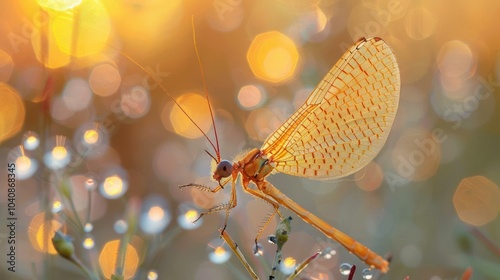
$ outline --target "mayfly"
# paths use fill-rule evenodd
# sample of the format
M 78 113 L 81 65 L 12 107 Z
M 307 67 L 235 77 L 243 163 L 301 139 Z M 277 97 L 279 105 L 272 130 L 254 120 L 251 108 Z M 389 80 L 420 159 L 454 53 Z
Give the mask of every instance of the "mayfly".
M 235 186 L 239 176 L 246 192 L 271 204 L 280 216 L 279 206 L 283 206 L 294 212 L 306 222 L 314 226 L 328 237 L 338 242 L 370 266 L 379 269 L 385 273 L 389 268 L 388 261 L 347 235 L 311 213 L 286 196 L 265 179 L 268 175 L 277 172 L 318 180 L 338 179 L 350 175 L 366 166 L 379 152 L 385 143 L 393 123 L 398 107 L 400 88 L 400 77 L 396 58 L 388 44 L 378 37 L 360 39 L 345 53 L 314 89 L 303 105 L 266 139 L 261 149 L 254 149 L 233 162 L 221 159 L 216 129 L 195 38 L 194 43 L 204 85 L 205 93 L 214 125 L 215 145 L 197 125 L 215 151 L 215 156 L 206 151 L 217 162 L 211 176 L 219 184 L 214 188 L 198 184 L 187 184 L 179 187 L 194 187 L 215 193 L 223 189 L 227 183 L 231 181 L 231 193 L 229 201 L 215 206 L 202 212 L 197 220 L 207 214 L 224 211 L 226 215 L 223 232 L 227 224 L 229 212 L 237 203 Z M 164 92 L 168 94 L 167 90 L 160 85 Z M 179 107 L 181 106 L 169 95 Z M 256 188 L 250 187 L 251 182 Z

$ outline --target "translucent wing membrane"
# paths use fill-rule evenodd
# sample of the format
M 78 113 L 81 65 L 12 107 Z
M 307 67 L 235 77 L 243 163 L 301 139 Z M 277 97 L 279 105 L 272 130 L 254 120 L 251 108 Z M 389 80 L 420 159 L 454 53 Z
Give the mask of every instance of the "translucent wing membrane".
M 303 105 L 279 128 L 266 139 L 261 150 L 276 166 L 276 170 L 287 174 L 315 179 L 332 179 L 350 175 L 363 167 L 378 154 L 386 140 L 395 117 L 398 106 L 400 87 L 400 75 L 395 57 L 389 46 L 380 38 L 363 38 L 347 51 L 317 86 Z

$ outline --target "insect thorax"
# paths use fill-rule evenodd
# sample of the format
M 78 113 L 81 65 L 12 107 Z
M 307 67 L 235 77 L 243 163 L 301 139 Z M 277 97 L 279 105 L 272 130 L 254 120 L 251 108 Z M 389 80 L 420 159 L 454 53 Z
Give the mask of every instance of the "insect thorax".
M 262 155 L 260 149 L 253 149 L 244 157 L 242 161 L 240 161 L 241 165 L 243 166 L 242 175 L 248 177 L 252 180 L 256 180 L 258 181 L 262 179 L 268 175 L 273 171 L 273 167 L 269 164 L 269 160 Z

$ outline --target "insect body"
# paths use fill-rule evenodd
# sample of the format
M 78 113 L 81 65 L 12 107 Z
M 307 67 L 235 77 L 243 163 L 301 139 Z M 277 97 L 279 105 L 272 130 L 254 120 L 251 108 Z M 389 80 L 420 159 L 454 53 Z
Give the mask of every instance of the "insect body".
M 202 213 L 199 218 L 203 215 L 220 211 L 226 211 L 226 224 L 230 209 L 236 206 L 235 184 L 239 175 L 245 191 L 270 203 L 279 215 L 278 206 L 283 206 L 294 212 L 306 222 L 317 228 L 327 236 L 335 240 L 370 266 L 377 268 L 386 273 L 389 267 L 388 262 L 366 247 L 311 213 L 286 196 L 265 179 L 272 172 L 279 172 L 312 179 L 324 180 L 345 177 L 363 168 L 379 153 L 387 138 L 398 108 L 400 85 L 399 71 L 395 57 L 391 49 L 381 38 L 361 38 L 345 53 L 321 81 L 301 107 L 282 125 L 267 138 L 260 149 L 254 149 L 237 161 L 231 163 L 225 160 L 221 161 L 218 150 L 216 150 L 218 164 L 213 173 L 213 178 L 220 183 L 214 190 L 202 185 L 190 184 L 181 187 L 193 186 L 213 192 L 221 190 L 225 184 L 232 181 L 230 202 L 218 205 Z M 251 188 L 250 183 L 254 184 L 257 188 Z

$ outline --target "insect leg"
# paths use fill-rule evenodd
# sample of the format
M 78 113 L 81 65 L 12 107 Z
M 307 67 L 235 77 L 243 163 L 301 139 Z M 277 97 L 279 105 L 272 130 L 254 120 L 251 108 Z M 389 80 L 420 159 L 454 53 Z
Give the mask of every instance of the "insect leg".
M 267 202 L 272 205 L 274 210 L 271 214 L 267 216 L 259 230 L 257 234 L 255 240 L 254 238 L 255 245 L 257 245 L 259 239 L 262 233 L 265 228 L 270 222 L 276 213 L 277 213 L 282 220 L 283 216 L 279 210 L 279 204 L 270 197 L 266 195 L 259 190 L 255 190 L 250 188 L 249 185 L 249 181 L 247 180 L 242 180 L 243 189 L 248 193 Z M 257 246 L 255 246 L 255 250 L 254 254 L 255 254 L 258 247 Z

